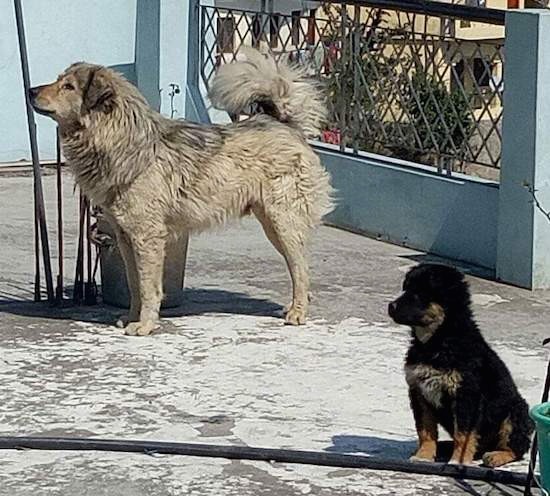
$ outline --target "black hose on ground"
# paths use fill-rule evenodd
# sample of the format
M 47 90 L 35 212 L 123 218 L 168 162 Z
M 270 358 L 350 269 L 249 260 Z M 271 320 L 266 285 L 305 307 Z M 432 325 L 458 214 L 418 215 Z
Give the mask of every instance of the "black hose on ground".
M 77 450 L 75 451 L 88 450 L 153 454 L 182 455 L 189 456 L 301 464 L 332 467 L 391 471 L 416 474 L 442 476 L 460 479 L 475 480 L 508 485 L 525 486 L 527 481 L 527 474 L 487 468 L 436 463 L 415 463 L 407 461 L 386 459 L 374 457 L 321 452 L 249 447 L 149 441 L 64 438 L 42 437 L 0 437 L 0 449 Z

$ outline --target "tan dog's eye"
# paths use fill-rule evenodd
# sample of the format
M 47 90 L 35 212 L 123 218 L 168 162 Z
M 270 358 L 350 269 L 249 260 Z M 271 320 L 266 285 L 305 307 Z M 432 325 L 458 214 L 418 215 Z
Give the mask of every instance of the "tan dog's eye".
M 63 83 L 62 89 L 70 91 L 73 91 L 75 88 L 73 84 L 69 83 L 65 83 L 64 85 Z

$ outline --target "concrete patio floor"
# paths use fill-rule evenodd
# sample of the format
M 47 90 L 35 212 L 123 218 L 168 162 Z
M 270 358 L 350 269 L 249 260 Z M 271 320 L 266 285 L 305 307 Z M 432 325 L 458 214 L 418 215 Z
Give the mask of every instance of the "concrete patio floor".
M 161 330 L 148 338 L 129 338 L 109 325 L 121 311 L 103 306 L 56 309 L 30 301 L 33 277 L 32 246 L 32 182 L 30 177 L 0 177 L 0 391 L 0 435 L 53 435 L 141 439 L 277 447 L 375 455 L 406 459 L 415 446 L 415 433 L 402 368 L 408 341 L 408 331 L 389 322 L 385 311 L 388 301 L 398 293 L 406 269 L 425 258 L 424 254 L 327 227 L 318 229 L 312 247 L 312 283 L 314 295 L 309 324 L 300 328 L 283 326 L 280 314 L 290 292 L 286 269 L 255 222 L 248 220 L 226 229 L 192 238 L 186 280 L 186 305 L 166 313 Z M 205 495 L 330 496 L 445 494 L 520 494 L 518 490 L 479 483 L 468 484 L 441 478 L 380 472 L 194 458 L 81 452 L 0 451 L 0 495 L 124 496 Z M 474 309 L 485 335 L 510 368 L 524 396 L 532 405 L 539 400 L 548 355 L 539 342 L 549 334 L 550 292 L 529 292 L 469 275 L 474 297 Z M 65 180 L 67 232 L 74 240 L 66 246 L 74 254 L 75 207 L 70 178 Z M 50 224 L 54 224 L 53 198 L 54 176 L 44 177 Z M 509 466 L 514 470 L 526 471 L 526 461 Z M 69 259 L 68 274 L 74 273 Z

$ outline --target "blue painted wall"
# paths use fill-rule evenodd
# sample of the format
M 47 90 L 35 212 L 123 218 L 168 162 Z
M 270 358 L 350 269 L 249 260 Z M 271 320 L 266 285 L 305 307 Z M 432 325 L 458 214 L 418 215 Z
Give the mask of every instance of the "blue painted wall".
M 547 48 L 550 42 L 550 10 L 527 10 L 509 13 L 507 20 L 506 58 L 505 73 L 506 89 L 504 97 L 503 150 L 502 164 L 497 277 L 507 282 L 530 288 L 550 288 L 550 221 L 533 203 L 531 196 L 525 186 L 525 182 L 536 190 L 537 199 L 546 211 L 550 209 L 550 93 L 550 53 Z
M 124 66 L 123 71 L 132 79 L 136 79 L 151 103 L 166 114 L 170 113 L 169 83 L 177 83 L 182 91 L 173 99 L 177 117 L 184 115 L 188 36 L 188 0 L 89 0 L 85 1 L 63 0 L 24 0 L 23 6 L 32 85 L 41 84 L 52 81 L 66 67 L 75 61 L 84 60 L 110 66 Z M 13 6 L 11 0 L 4 0 L 0 6 L 0 162 L 30 159 L 23 89 Z M 51 120 L 37 115 L 40 158 L 44 160 L 55 158 L 55 126 Z M 138 6 L 143 16 L 136 29 Z
M 459 176 L 450 178 L 434 174 L 417 165 L 408 167 L 405 162 L 364 153 L 359 157 L 344 155 L 318 147 L 322 162 L 332 175 L 333 186 L 337 189 L 338 205 L 334 212 L 327 217 L 327 223 L 384 240 L 451 258 L 468 262 L 494 270 L 496 261 L 499 189 L 495 183 Z
M 161 92 L 161 112 L 170 116 L 170 99 L 168 95 L 170 91 L 170 83 L 179 84 L 180 92 L 174 99 L 174 105 L 176 112 L 174 117 L 183 118 L 185 113 L 186 75 L 188 63 L 188 41 L 192 28 L 188 26 L 189 0 L 160 0 L 160 72 L 159 77 Z M 198 32 L 194 33 L 198 36 Z
M 24 0 L 23 6 L 32 85 L 52 81 L 68 65 L 80 59 L 107 65 L 132 63 L 134 59 L 136 13 L 136 0 L 88 0 L 84 2 L 69 0 Z M 13 2 L 4 0 L 0 6 L 0 162 L 30 158 L 23 89 L 13 6 Z M 37 116 L 40 155 L 43 160 L 55 157 L 55 126 L 48 118 Z

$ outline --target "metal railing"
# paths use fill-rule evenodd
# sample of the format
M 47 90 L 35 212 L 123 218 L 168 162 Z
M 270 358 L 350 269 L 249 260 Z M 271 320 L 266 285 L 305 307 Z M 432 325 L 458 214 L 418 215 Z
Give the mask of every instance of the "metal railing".
M 491 178 L 497 178 L 501 157 L 501 128 L 503 105 L 504 11 L 421 0 L 359 0 L 351 2 L 320 2 L 317 9 L 282 13 L 231 9 L 201 5 L 201 73 L 203 82 L 207 86 L 218 65 L 233 60 L 243 44 L 271 50 L 277 56 L 283 56 L 310 66 L 312 73 L 324 80 L 331 119 L 319 140 L 338 145 L 344 150 L 373 152 L 433 166 L 440 172 L 459 171 Z

